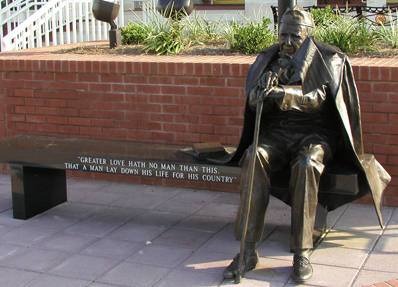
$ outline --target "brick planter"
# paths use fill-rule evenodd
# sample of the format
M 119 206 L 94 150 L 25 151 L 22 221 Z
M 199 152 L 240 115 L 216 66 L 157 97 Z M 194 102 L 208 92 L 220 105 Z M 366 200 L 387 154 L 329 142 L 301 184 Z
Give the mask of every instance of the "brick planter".
M 189 145 L 198 142 L 218 141 L 225 145 L 237 145 L 243 121 L 244 93 L 243 89 L 247 70 L 256 57 L 250 56 L 180 56 L 55 54 L 51 52 L 61 47 L 52 47 L 13 52 L 0 53 L 0 137 L 4 138 L 23 133 L 71 137 L 81 137 Z M 394 178 L 398 173 L 398 130 L 395 126 L 398 122 L 398 60 L 390 59 L 351 59 L 361 100 L 363 129 L 366 152 L 373 153 L 393 177 L 392 182 L 385 192 L 384 205 L 398 206 L 398 181 Z M 169 182 L 147 178 L 71 172 L 69 175 L 157 184 L 169 184 L 187 187 L 236 191 L 239 187 L 177 181 Z M 371 202 L 369 196 L 361 202 Z

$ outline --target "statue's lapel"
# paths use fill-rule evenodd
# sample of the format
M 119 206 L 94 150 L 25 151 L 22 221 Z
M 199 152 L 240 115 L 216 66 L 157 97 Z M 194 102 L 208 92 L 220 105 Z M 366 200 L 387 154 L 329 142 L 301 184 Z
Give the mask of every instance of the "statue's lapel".
M 291 62 L 294 72 L 289 82 L 291 84 L 302 81 L 303 88 L 303 92 L 306 93 L 310 91 L 320 87 L 320 85 L 326 84 L 332 80 L 332 76 L 320 52 L 315 44 L 312 39 L 313 38 L 308 37 L 303 43 L 298 50 L 291 60 Z

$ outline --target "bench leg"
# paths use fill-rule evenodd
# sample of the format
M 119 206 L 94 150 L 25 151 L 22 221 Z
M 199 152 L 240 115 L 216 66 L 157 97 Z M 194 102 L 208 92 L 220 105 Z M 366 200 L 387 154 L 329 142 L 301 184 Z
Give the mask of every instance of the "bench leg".
M 62 203 L 67 201 L 66 180 L 66 174 L 65 170 L 31 167 L 16 165 L 11 165 L 12 200 L 13 208 L 13 217 L 16 219 L 28 219 Z
M 318 203 L 317 207 L 315 223 L 313 235 L 313 243 L 315 247 L 317 243 L 318 243 L 327 229 L 327 222 L 328 212 L 324 207 L 319 204 Z M 291 234 L 290 247 L 290 252 L 294 254 L 295 248 L 294 243 L 294 239 L 293 234 Z

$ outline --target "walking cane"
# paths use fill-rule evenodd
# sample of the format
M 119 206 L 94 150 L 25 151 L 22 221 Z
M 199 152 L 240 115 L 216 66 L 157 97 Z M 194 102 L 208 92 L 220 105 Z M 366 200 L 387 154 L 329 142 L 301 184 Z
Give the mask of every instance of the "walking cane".
M 245 247 L 245 243 L 247 231 L 250 208 L 254 178 L 255 163 L 257 155 L 257 150 L 259 134 L 260 127 L 261 115 L 263 107 L 263 101 L 262 99 L 258 101 L 256 109 L 256 117 L 255 124 L 254 137 L 252 146 L 253 150 L 252 157 L 250 158 L 249 167 L 248 174 L 249 172 L 249 183 L 246 196 L 246 200 L 244 205 L 243 214 L 244 214 L 242 236 L 241 241 L 240 250 L 237 273 L 235 279 L 235 283 L 240 283 L 242 276 L 241 272 Z
M 258 142 L 259 136 L 261 117 L 262 112 L 263 108 L 263 101 L 266 96 L 270 93 L 272 84 L 272 80 L 263 91 L 264 94 L 257 103 L 256 110 L 256 114 L 254 134 L 253 143 L 252 145 L 253 151 L 249 164 L 249 171 L 248 169 L 249 177 L 248 176 L 249 182 L 246 197 L 246 201 L 244 202 L 243 213 L 244 214 L 242 235 L 241 240 L 240 250 L 237 273 L 235 279 L 236 284 L 240 283 L 242 276 L 241 272 L 243 261 L 247 231 L 248 226 L 248 222 L 250 210 L 250 205 L 252 196 L 252 192 L 254 180 L 255 162 L 256 162 Z M 291 66 L 290 62 L 285 59 L 279 59 L 278 61 L 280 68 L 277 77 L 278 79 L 281 74 L 283 70 Z

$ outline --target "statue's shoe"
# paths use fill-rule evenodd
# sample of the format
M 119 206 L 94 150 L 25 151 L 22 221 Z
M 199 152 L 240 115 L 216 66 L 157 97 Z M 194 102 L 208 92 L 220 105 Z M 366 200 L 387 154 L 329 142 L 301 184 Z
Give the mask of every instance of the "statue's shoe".
M 259 261 L 259 256 L 256 250 L 255 255 L 251 256 L 244 256 L 243 259 L 241 274 L 242 278 L 246 273 L 246 272 L 256 268 L 257 265 Z M 239 261 L 239 254 L 237 254 L 234 258 L 230 265 L 224 270 L 223 274 L 224 278 L 228 279 L 232 279 L 236 277 L 238 269 Z
M 312 277 L 313 273 L 313 269 L 311 264 L 308 258 L 304 256 L 296 256 L 295 254 L 293 261 L 293 271 L 292 276 L 293 280 L 297 283 L 302 283 L 308 280 Z

